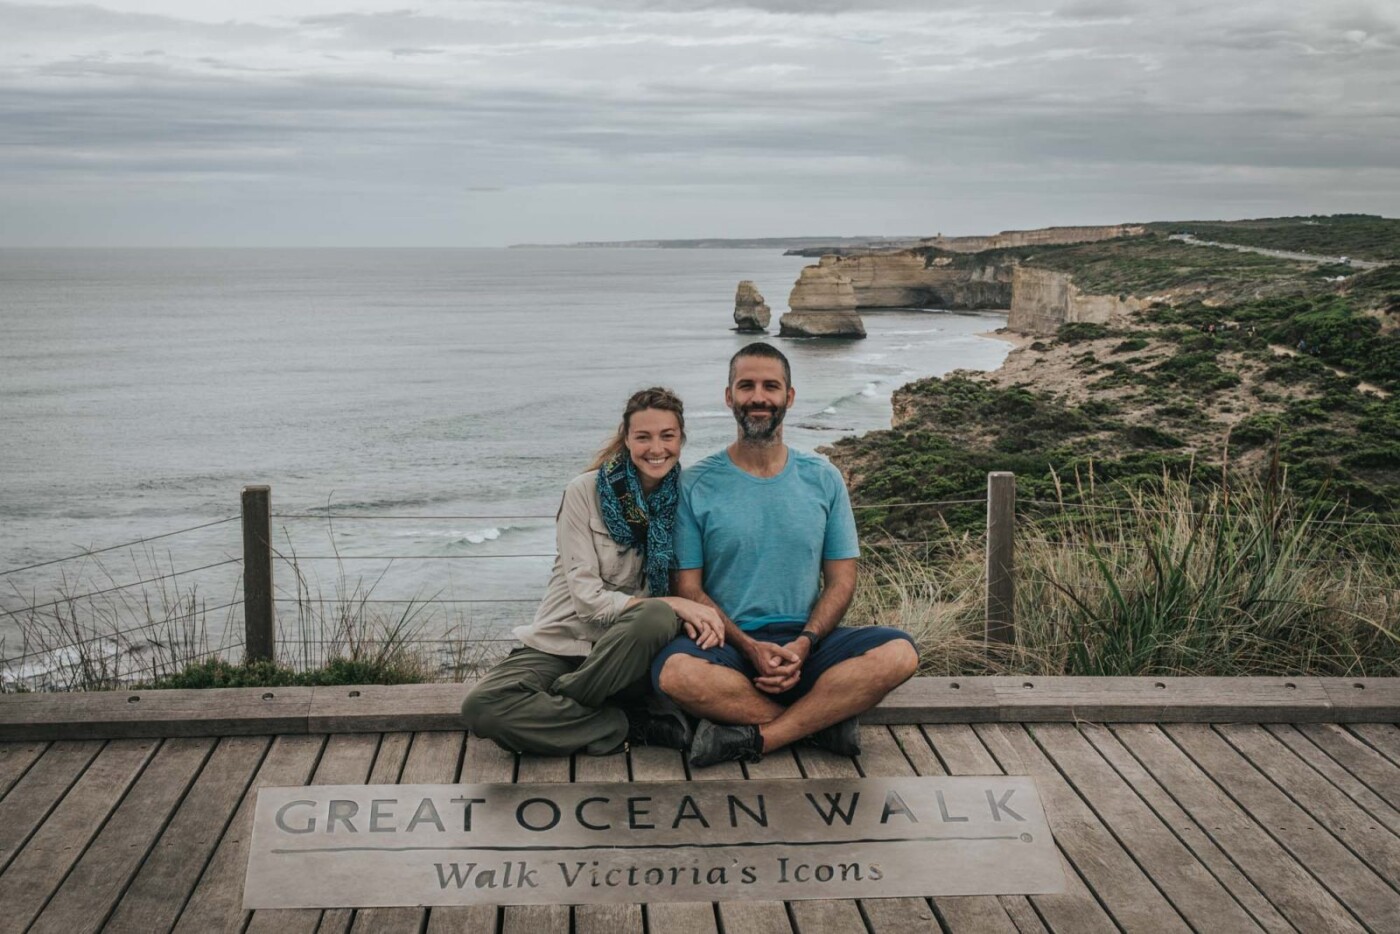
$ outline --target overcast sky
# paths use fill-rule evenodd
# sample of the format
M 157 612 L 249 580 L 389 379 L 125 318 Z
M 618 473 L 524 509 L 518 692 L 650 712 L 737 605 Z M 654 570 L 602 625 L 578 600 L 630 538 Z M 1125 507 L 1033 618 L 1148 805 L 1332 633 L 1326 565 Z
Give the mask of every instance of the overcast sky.
M 1040 225 L 1354 211 L 1400 215 L 1400 3 L 1395 0 L 1158 0 L 849 0 L 586 0 L 561 4 L 518 0 L 102 0 L 91 4 L 0 2 L 0 245 L 486 245 L 654 237 L 978 233 Z

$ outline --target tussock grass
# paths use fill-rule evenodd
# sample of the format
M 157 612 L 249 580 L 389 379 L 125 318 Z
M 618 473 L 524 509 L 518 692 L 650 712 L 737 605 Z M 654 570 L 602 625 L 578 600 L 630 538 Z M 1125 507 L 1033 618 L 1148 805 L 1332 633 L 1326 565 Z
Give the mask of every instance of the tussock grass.
M 500 641 L 473 639 L 471 621 L 428 599 L 390 605 L 371 603 L 377 580 L 350 579 L 342 569 L 329 596 L 310 585 L 292 556 L 295 603 L 279 603 L 277 654 L 275 662 L 244 663 L 242 604 L 227 606 L 241 596 L 241 580 L 232 597 L 211 600 L 196 588 L 170 580 L 88 597 L 94 579 L 116 586 L 119 575 L 96 560 L 60 580 L 51 596 L 15 594 L 28 605 L 54 603 L 24 612 L 14 619 L 19 631 L 18 641 L 0 640 L 0 691 L 95 691 L 136 687 L 173 688 L 455 681 L 475 676 L 504 652 Z M 131 575 L 143 580 L 168 574 L 172 559 L 147 552 L 133 557 Z M 222 641 L 210 639 L 211 628 L 223 633 Z
M 927 674 L 1018 673 L 1049 675 L 1400 675 L 1400 548 L 1376 549 L 1377 533 L 1396 541 L 1395 531 L 1341 523 L 1318 503 L 1293 495 L 1280 479 L 1206 488 L 1164 476 L 1160 482 L 1131 491 L 1125 507 L 1122 490 L 1075 490 L 1077 503 L 1020 522 L 1015 549 L 1017 646 L 988 650 L 981 644 L 985 608 L 982 540 L 966 535 L 928 559 L 889 547 L 869 557 L 851 616 L 852 622 L 882 622 L 914 633 Z

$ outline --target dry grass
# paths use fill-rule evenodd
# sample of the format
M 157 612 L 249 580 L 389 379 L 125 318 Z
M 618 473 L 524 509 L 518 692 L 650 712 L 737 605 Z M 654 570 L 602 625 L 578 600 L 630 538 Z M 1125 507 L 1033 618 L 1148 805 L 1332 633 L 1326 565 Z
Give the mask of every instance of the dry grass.
M 1400 675 L 1400 563 L 1394 530 L 1343 524 L 1277 485 L 1256 484 L 1201 493 L 1182 481 L 1166 480 L 1136 494 L 1128 507 L 1112 506 L 1089 490 L 1078 491 L 1091 508 L 1069 507 L 1020 522 L 1016 547 L 1017 646 L 988 652 L 984 646 L 983 542 L 961 538 L 928 560 L 891 547 L 870 555 L 850 618 L 853 623 L 882 622 L 914 633 L 927 674 L 1008 673 L 1099 675 L 1270 675 L 1275 674 Z M 1376 547 L 1377 535 L 1389 537 L 1389 547 Z
M 119 575 L 93 558 L 89 562 L 58 582 L 52 595 L 15 594 L 28 605 L 40 604 L 15 616 L 18 640 L 0 640 L 0 692 L 61 690 L 86 691 L 119 689 L 137 685 L 194 686 L 208 680 L 208 673 L 242 667 L 243 612 L 236 596 L 215 600 L 172 579 L 92 596 L 94 578 L 116 587 Z M 283 683 L 341 677 L 388 682 L 460 681 L 476 675 L 503 653 L 501 640 L 473 638 L 471 620 L 429 600 L 412 600 L 387 611 L 372 600 L 375 583 L 347 577 L 343 569 L 330 596 L 309 585 L 292 559 L 295 605 L 279 615 L 276 665 L 245 674 L 251 684 L 264 677 Z M 172 559 L 147 552 L 133 557 L 131 574 L 141 580 L 170 574 Z M 224 633 L 221 640 L 210 639 L 211 630 Z

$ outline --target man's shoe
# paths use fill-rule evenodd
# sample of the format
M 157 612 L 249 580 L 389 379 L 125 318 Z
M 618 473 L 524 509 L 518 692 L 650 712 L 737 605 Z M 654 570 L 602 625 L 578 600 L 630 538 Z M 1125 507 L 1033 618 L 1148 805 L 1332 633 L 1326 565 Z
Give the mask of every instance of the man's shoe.
M 702 767 L 729 761 L 758 762 L 762 757 L 762 743 L 758 728 L 751 725 L 724 725 L 701 719 L 689 748 L 688 761 L 692 767 Z
M 668 698 L 654 696 L 642 704 L 624 709 L 628 719 L 628 742 L 633 745 L 643 745 L 660 746 L 682 750 L 688 749 L 691 744 L 693 733 L 690 721 L 683 711 Z
M 861 747 L 858 717 L 852 717 L 822 729 L 812 734 L 803 741 L 805 744 L 821 748 L 842 756 L 854 757 L 860 755 Z

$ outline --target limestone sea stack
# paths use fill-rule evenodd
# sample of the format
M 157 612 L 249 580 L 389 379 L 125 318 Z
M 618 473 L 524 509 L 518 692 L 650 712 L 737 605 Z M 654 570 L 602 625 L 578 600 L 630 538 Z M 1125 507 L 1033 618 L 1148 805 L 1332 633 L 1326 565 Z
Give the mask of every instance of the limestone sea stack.
M 765 332 L 771 320 L 771 310 L 751 280 L 741 280 L 738 285 L 735 300 L 734 319 L 736 326 L 734 330 L 741 332 Z
M 790 311 L 780 318 L 780 337 L 825 337 L 864 338 L 866 334 L 862 320 L 856 310 L 856 295 L 850 278 L 839 273 L 836 268 L 837 256 L 823 256 L 819 264 L 804 268 L 789 297 Z

